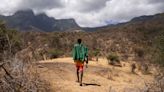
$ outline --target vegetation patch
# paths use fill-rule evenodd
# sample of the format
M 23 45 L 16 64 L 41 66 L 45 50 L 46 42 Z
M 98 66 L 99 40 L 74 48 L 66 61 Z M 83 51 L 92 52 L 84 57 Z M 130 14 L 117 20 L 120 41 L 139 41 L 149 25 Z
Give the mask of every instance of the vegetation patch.
M 108 64 L 115 65 L 119 63 L 120 63 L 119 56 L 115 53 L 110 53 L 110 55 L 109 53 L 107 57 L 108 63 Z

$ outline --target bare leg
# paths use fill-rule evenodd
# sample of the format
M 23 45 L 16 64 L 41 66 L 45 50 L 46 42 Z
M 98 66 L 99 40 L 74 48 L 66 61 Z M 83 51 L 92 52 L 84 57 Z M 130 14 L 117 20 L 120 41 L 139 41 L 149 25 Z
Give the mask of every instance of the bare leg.
M 79 82 L 79 69 L 77 69 L 77 82 Z
M 81 71 L 80 82 L 80 86 L 82 86 L 82 82 L 83 76 L 83 71 Z

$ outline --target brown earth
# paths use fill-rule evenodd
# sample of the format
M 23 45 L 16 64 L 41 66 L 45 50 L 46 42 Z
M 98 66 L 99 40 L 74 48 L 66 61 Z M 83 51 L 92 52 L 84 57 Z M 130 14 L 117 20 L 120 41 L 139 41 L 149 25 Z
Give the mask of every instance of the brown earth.
M 89 67 L 87 68 L 85 68 L 84 75 L 83 84 L 82 88 L 76 81 L 76 73 L 74 64 L 72 58 L 59 58 L 57 59 L 50 60 L 44 61 L 40 61 L 38 65 L 38 67 L 42 77 L 48 81 L 49 81 L 52 87 L 53 92 L 139 92 L 142 90 L 146 90 L 145 83 L 146 82 L 150 82 L 154 79 L 153 78 L 152 74 L 147 75 L 143 75 L 137 71 L 135 72 L 138 74 L 132 74 L 130 71 L 130 66 L 128 63 L 124 63 L 124 66 L 122 67 L 114 67 L 110 65 L 107 64 L 107 60 L 103 59 L 103 58 L 98 61 L 99 62 L 94 61 L 90 61 L 89 63 Z

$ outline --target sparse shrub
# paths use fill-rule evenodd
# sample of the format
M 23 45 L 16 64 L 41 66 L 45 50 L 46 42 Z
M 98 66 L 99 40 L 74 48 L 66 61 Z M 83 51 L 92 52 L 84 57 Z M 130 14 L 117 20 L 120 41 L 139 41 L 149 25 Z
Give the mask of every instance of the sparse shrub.
M 94 56 L 94 54 L 93 50 L 92 50 L 88 52 L 89 58 L 91 61 Z
M 137 67 L 139 71 L 141 71 L 142 74 L 150 74 L 150 68 L 149 70 L 150 64 L 148 61 L 141 61 L 143 62 L 139 62 L 137 63 L 138 67 Z
M 155 42 L 156 47 L 155 45 L 156 48 L 155 57 L 155 62 L 162 66 L 164 66 L 164 32 L 163 35 L 160 36 L 156 38 L 156 44 Z
M 60 40 L 55 34 L 50 40 L 50 46 L 56 48 L 56 49 L 60 48 L 60 43 L 61 45 Z
M 98 56 L 100 52 L 100 51 L 101 50 L 97 49 L 93 52 L 94 56 Z
M 32 63 L 23 61 L 18 59 L 14 57 L 17 52 L 21 49 L 21 39 L 18 31 L 14 30 L 10 30 L 6 28 L 5 24 L 4 24 L 0 22 L 0 57 L 2 56 L 4 57 L 0 59 L 0 91 L 3 92 L 48 92 L 50 91 L 50 87 L 49 83 L 42 79 L 41 79 L 40 75 L 37 70 L 36 66 Z
M 107 56 L 108 64 L 115 65 L 116 63 L 120 63 L 119 57 L 116 53 L 112 53 Z
M 10 52 L 10 54 L 15 54 L 17 51 L 21 49 L 21 46 L 22 42 L 20 37 L 20 33 L 19 35 L 18 31 L 9 29 L 8 30 L 3 22 L 0 22 L 0 53 L 4 53 L 2 52 L 5 51 Z
M 122 61 L 127 61 L 129 57 L 129 55 L 128 54 L 124 54 L 121 58 Z
M 148 64 L 143 63 L 141 69 L 143 74 L 149 74 L 149 68 Z
M 131 72 L 134 73 L 135 73 L 136 65 L 137 64 L 133 63 L 131 65 Z
M 144 57 L 144 49 L 142 48 L 135 48 L 135 53 L 137 57 L 142 58 Z
M 60 50 L 52 49 L 48 51 L 48 52 L 50 59 L 57 58 L 63 55 L 63 52 Z
M 145 81 L 144 80 L 146 92 L 164 92 L 164 76 L 163 69 L 161 67 L 155 66 L 159 68 L 156 69 L 159 69 L 155 72 L 157 72 L 157 75 L 155 75 L 153 82 L 149 83 Z
M 8 28 L 4 25 L 6 24 L 0 21 L 0 61 L 1 61 L 5 58 L 10 58 L 10 55 L 14 55 L 15 54 L 22 49 L 21 44 L 22 46 L 22 43 L 19 32 L 15 30 L 7 29 Z M 3 54 L 6 54 L 7 56 L 8 57 L 4 57 Z
M 98 49 L 96 49 L 93 53 L 96 58 L 96 61 L 98 61 L 98 57 L 100 53 L 100 50 Z

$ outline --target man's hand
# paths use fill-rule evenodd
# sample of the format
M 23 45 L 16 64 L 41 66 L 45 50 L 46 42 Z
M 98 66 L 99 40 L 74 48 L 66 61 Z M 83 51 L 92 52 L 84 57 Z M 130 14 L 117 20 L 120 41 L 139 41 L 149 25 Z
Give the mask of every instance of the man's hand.
M 85 62 L 86 60 L 86 68 L 88 68 L 88 58 L 87 56 Z
M 86 68 L 88 68 L 88 64 L 86 64 Z

